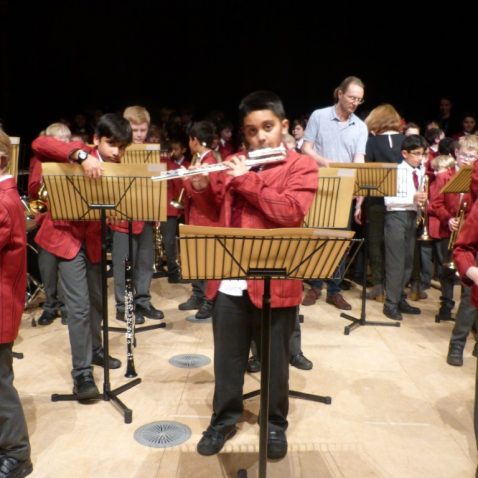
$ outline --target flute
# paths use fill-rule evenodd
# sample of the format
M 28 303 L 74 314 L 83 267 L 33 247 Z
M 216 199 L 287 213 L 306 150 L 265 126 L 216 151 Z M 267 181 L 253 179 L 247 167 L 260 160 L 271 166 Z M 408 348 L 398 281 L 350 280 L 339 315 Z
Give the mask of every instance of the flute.
M 287 149 L 283 146 L 273 148 L 264 148 L 248 152 L 246 161 L 245 162 L 247 167 L 251 168 L 256 166 L 284 161 L 287 155 Z M 217 172 L 229 169 L 229 167 L 226 163 L 209 164 L 195 169 L 178 169 L 164 172 L 158 176 L 150 177 L 154 181 L 164 181 L 172 179 L 192 176 L 202 174 L 208 174 L 213 172 Z

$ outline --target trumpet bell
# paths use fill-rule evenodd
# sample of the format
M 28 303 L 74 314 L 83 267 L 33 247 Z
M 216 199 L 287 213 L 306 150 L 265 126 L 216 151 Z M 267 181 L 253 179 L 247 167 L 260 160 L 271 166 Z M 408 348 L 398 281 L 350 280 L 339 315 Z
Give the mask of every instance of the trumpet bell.
M 177 200 L 171 200 L 170 203 L 170 205 L 177 209 L 181 210 L 184 209 L 184 205 L 180 202 Z

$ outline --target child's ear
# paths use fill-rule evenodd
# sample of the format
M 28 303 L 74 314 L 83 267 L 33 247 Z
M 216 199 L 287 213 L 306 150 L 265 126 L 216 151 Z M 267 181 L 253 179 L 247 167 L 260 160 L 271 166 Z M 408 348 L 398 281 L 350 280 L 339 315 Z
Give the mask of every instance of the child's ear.
M 281 122 L 282 132 L 283 136 L 285 134 L 288 134 L 289 127 L 289 123 L 288 119 L 283 119 Z
M 100 142 L 100 138 L 96 135 L 94 135 L 93 138 L 93 144 L 96 146 L 98 146 Z

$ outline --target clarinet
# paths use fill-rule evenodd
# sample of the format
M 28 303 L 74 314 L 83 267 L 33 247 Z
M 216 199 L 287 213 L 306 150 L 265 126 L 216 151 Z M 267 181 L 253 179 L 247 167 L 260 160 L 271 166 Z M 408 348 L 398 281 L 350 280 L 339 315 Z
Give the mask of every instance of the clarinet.
M 132 378 L 137 376 L 135 369 L 133 351 L 135 344 L 135 322 L 133 308 L 133 275 L 131 261 L 129 260 L 125 260 L 125 303 L 126 325 L 127 364 L 125 377 Z

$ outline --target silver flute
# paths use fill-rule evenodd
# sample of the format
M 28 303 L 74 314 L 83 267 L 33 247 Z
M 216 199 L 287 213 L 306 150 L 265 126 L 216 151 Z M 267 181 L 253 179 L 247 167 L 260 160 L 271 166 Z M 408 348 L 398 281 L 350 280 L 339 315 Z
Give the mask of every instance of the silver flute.
M 252 168 L 256 166 L 284 161 L 287 155 L 287 150 L 283 145 L 275 148 L 264 148 L 248 152 L 247 154 L 245 163 L 247 167 Z M 154 181 L 166 181 L 171 179 L 187 177 L 196 175 L 212 173 L 230 169 L 226 163 L 221 162 L 214 164 L 208 164 L 195 169 L 179 169 L 167 171 L 157 176 L 150 177 Z

